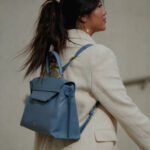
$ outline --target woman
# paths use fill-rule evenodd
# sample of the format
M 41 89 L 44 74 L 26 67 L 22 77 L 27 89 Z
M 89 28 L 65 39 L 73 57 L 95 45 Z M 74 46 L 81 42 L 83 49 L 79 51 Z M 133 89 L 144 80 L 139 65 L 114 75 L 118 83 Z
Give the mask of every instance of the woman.
M 97 44 L 92 38 L 93 33 L 100 31 L 104 31 L 106 28 L 106 11 L 103 6 L 103 2 L 98 0 L 61 0 L 60 2 L 47 0 L 42 6 L 40 15 L 38 19 L 38 23 L 34 38 L 33 39 L 25 52 L 30 52 L 29 58 L 24 65 L 24 68 L 29 65 L 28 69 L 24 77 L 37 70 L 41 66 L 41 71 L 40 76 L 45 75 L 45 59 L 48 48 L 50 46 L 56 50 L 59 54 L 63 65 L 65 65 L 77 51 L 81 47 L 89 43 L 94 45 L 88 48 L 75 59 L 71 63 L 64 72 L 64 76 L 66 79 L 74 81 L 76 84 L 76 99 L 79 121 L 80 126 L 86 120 L 90 111 L 97 101 L 99 101 L 101 105 L 97 107 L 92 118 L 81 135 L 81 139 L 77 141 L 64 140 L 56 139 L 51 136 L 43 135 L 39 133 L 35 133 L 34 150 L 112 150 L 117 150 L 117 120 L 134 142 L 143 150 L 150 150 L 150 119 L 142 113 L 137 106 L 127 94 L 126 89 L 122 82 L 119 71 L 116 58 L 112 50 L 101 44 Z M 52 73 L 51 71 L 51 75 L 57 75 L 58 71 L 55 67 Z

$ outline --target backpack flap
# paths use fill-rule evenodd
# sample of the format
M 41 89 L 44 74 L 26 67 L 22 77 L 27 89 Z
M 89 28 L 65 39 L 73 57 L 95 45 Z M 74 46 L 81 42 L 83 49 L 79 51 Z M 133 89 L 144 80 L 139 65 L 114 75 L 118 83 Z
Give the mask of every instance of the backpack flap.
M 61 88 L 64 83 L 64 81 L 62 79 L 58 78 L 54 78 L 46 76 L 47 77 L 41 78 L 42 77 L 38 78 L 34 78 L 31 82 L 30 80 L 30 92 L 31 90 L 30 98 L 35 101 L 46 102 L 52 98 L 52 97 L 57 95 L 60 91 Z
M 31 98 L 35 100 L 43 102 L 47 102 L 49 100 L 54 96 L 55 96 L 60 92 L 56 91 L 43 91 L 36 90 L 32 91 L 32 93 L 30 95 Z

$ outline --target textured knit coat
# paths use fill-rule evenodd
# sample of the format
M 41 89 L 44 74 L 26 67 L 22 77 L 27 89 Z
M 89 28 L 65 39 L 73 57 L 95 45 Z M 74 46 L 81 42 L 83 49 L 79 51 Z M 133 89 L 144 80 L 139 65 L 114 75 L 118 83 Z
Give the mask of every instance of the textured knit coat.
M 64 140 L 60 139 L 56 139 L 51 136 L 43 135 L 35 132 L 34 146 L 34 150 L 118 150 L 117 144 L 118 140 L 117 131 L 117 123 L 119 123 L 135 143 L 143 150 L 150 150 L 150 119 L 144 114 L 127 94 L 127 92 L 120 75 L 116 57 L 113 51 L 109 48 L 101 44 L 97 44 L 90 35 L 83 31 L 78 29 L 68 29 L 69 39 L 73 42 L 67 41 L 67 46 L 64 51 L 63 55 L 60 55 L 62 65 L 65 65 L 74 55 L 81 46 L 90 43 L 94 45 L 90 47 L 84 51 L 76 58 L 75 58 L 64 72 L 64 78 L 70 80 L 74 81 L 76 85 L 76 93 L 75 93 L 78 115 L 80 127 L 88 117 L 90 111 L 97 101 L 99 101 L 101 105 L 97 107 L 92 118 L 86 127 L 81 135 L 80 140 L 76 141 Z M 55 71 L 54 74 L 58 74 Z

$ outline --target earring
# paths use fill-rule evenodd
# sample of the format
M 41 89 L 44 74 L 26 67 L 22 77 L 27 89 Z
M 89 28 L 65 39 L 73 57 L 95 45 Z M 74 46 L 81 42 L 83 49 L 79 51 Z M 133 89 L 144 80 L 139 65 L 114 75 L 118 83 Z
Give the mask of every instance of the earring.
M 89 33 L 89 29 L 86 29 L 86 32 Z
M 87 33 L 89 33 L 89 29 L 85 27 L 87 26 L 84 24 L 84 27 Z

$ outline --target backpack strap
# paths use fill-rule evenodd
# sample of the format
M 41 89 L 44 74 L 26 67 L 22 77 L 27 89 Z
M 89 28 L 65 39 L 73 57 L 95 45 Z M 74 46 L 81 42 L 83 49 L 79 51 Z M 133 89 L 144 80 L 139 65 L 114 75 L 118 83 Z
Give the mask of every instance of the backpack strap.
M 87 119 L 80 128 L 80 133 L 82 133 L 84 129 L 90 120 L 94 112 L 94 110 L 95 110 L 97 105 L 101 103 L 99 102 L 98 100 L 92 109 L 89 114 L 89 117 Z
M 97 102 L 96 103 L 92 109 L 89 113 L 89 115 L 87 119 L 80 128 L 80 133 L 82 133 L 84 129 L 90 120 L 93 115 L 94 111 L 95 111 L 96 107 L 100 102 L 99 101 Z M 64 71 L 67 67 L 68 67 L 72 60 L 76 58 L 79 54 L 87 48 L 93 45 L 94 44 L 88 44 L 86 45 L 85 45 L 78 50 L 74 56 L 75 57 L 72 57 L 68 63 L 62 67 Z
M 72 60 L 76 58 L 79 54 L 87 48 L 93 45 L 94 44 L 87 44 L 85 45 L 79 49 L 76 53 L 70 60 L 67 64 L 62 67 L 63 69 L 63 71 L 68 67 Z

